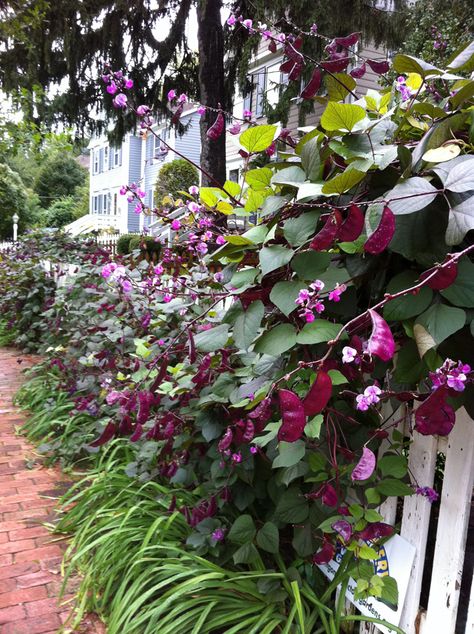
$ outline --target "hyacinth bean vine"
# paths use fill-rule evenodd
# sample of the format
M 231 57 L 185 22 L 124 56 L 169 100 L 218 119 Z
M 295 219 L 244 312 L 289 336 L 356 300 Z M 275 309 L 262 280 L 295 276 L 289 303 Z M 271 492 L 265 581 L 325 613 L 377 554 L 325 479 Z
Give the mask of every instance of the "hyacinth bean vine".
M 230 19 L 237 27 L 260 31 L 273 51 L 280 47 L 285 56 L 281 70 L 296 82 L 307 64 L 315 69 L 300 97 L 325 104 L 319 125 L 298 135 L 277 125 L 256 125 L 250 112 L 229 124 L 245 163 L 241 182 L 192 189 L 159 208 L 146 209 L 139 183 L 125 184 L 122 193 L 136 201 L 136 213 L 154 214 L 174 230 L 174 240 L 157 265 L 89 261 L 69 288 L 63 288 L 43 319 L 53 320 L 60 330 L 54 342 L 45 326 L 43 341 L 57 346 L 49 354 L 78 408 L 90 412 L 97 432 L 88 445 L 97 449 L 116 436 L 130 437 L 136 456 L 127 473 L 193 489 L 201 498 L 199 504 L 178 506 L 193 530 L 186 543 L 200 554 L 256 569 L 295 566 L 300 576 L 312 583 L 315 564 L 326 563 L 342 547 L 354 554 L 356 565 L 347 559 L 348 572 L 358 580 L 360 595 L 374 594 L 396 604 L 396 591 L 389 577 L 375 583 L 373 567 L 361 565 L 377 556 L 373 546 L 397 530 L 385 523 L 377 508 L 387 497 L 420 494 L 435 502 L 438 493 L 410 476 L 405 453 L 411 437 L 396 428 L 402 422 L 407 432 L 448 435 L 455 424 L 455 410 L 463 405 L 473 413 L 472 331 L 474 300 L 474 266 L 469 256 L 474 225 L 474 81 L 464 76 L 474 68 L 474 45 L 458 52 L 443 70 L 406 55 L 396 55 L 390 69 L 387 61 L 353 59 L 357 34 L 328 41 L 326 60 L 309 60 L 299 51 L 303 37 L 319 36 L 314 25 L 309 32 L 277 33 L 238 18 Z M 122 73 L 106 69 L 103 79 L 118 108 L 133 107 L 141 118 L 143 134 L 153 134 L 151 109 L 132 103 L 132 88 Z M 358 97 L 357 84 L 367 65 L 379 74 L 394 70 L 399 76 L 382 90 Z M 189 98 L 171 93 L 172 124 L 177 123 Z M 211 140 L 223 132 L 226 115 L 216 103 L 216 120 L 208 135 Z M 277 157 L 262 168 L 251 163 L 262 154 Z M 235 219 L 248 220 L 246 231 L 240 231 Z

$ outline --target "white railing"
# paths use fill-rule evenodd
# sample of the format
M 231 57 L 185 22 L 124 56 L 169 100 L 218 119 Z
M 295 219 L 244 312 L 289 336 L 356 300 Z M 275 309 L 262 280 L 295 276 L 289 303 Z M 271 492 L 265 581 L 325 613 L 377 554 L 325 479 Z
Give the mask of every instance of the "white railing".
M 7 240 L 3 241 L 0 241 L 0 252 L 3 252 L 11 250 L 15 243 L 14 244 L 13 240 Z
M 114 230 L 118 230 L 120 225 L 120 217 L 112 215 L 87 214 L 65 226 L 63 230 L 75 236 L 93 231 L 98 231 L 111 229 Z

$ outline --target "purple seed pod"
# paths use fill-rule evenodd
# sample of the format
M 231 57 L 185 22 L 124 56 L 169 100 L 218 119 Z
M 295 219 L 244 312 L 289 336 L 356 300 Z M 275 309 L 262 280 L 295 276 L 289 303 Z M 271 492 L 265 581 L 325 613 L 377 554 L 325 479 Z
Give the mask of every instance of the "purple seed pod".
M 313 72 L 312 76 L 310 80 L 303 90 L 300 96 L 304 99 L 310 99 L 316 95 L 320 87 L 322 78 L 321 71 L 316 67 Z
M 350 70 L 350 74 L 353 78 L 358 79 L 362 78 L 365 75 L 366 71 L 366 65 L 367 64 L 363 63 L 361 65 L 357 66 Z
M 225 124 L 225 119 L 223 113 L 219 111 L 216 119 L 211 127 L 207 131 L 207 137 L 211 140 L 215 141 L 221 136 L 224 130 Z
M 363 213 L 359 206 L 352 204 L 349 209 L 348 216 L 339 228 L 337 235 L 337 239 L 342 242 L 351 242 L 357 239 L 363 231 L 365 218 Z
M 395 350 L 395 342 L 391 331 L 386 321 L 376 312 L 372 309 L 369 309 L 368 312 L 372 321 L 372 332 L 367 345 L 367 350 L 370 355 L 374 355 L 378 357 L 383 361 L 389 361 L 394 356 Z
M 314 416 L 320 413 L 326 406 L 331 396 L 332 390 L 332 381 L 329 375 L 324 371 L 320 370 L 318 373 L 316 378 L 303 401 L 304 411 L 307 416 Z
M 306 416 L 304 410 L 304 406 L 300 398 L 290 390 L 283 389 L 278 392 L 280 408 L 282 419 L 282 424 L 278 432 L 278 441 L 294 442 L 302 436 L 306 422 Z
M 362 455 L 359 461 L 356 466 L 353 470 L 351 476 L 352 481 L 358 481 L 367 480 L 371 476 L 375 469 L 376 463 L 376 458 L 374 453 L 368 448 L 364 446 Z
M 382 74 L 387 73 L 390 69 L 390 65 L 388 61 L 386 60 L 380 61 L 374 60 L 370 60 L 370 58 L 367 62 L 367 63 L 372 70 L 377 74 Z
M 388 206 L 385 206 L 383 210 L 380 222 L 378 226 L 365 243 L 364 245 L 364 249 L 367 253 L 374 254 L 378 254 L 382 252 L 387 248 L 391 241 L 395 232 L 395 216 Z

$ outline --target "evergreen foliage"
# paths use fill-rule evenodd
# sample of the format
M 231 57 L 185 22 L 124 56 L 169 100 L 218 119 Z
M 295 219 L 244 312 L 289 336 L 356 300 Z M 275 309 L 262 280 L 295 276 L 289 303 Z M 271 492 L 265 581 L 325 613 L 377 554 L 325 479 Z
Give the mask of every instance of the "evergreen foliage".
M 72 155 L 56 153 L 46 159 L 39 171 L 37 175 L 34 188 L 39 197 L 41 206 L 45 208 L 50 206 L 52 202 L 66 196 L 71 196 L 75 194 L 76 188 L 84 185 L 87 175 L 86 170 L 79 165 Z
M 163 165 L 158 174 L 156 185 L 156 194 L 158 203 L 161 204 L 164 197 L 169 196 L 173 198 L 182 198 L 182 192 L 187 192 L 191 186 L 199 184 L 199 174 L 197 169 L 187 161 L 182 159 L 176 159 Z

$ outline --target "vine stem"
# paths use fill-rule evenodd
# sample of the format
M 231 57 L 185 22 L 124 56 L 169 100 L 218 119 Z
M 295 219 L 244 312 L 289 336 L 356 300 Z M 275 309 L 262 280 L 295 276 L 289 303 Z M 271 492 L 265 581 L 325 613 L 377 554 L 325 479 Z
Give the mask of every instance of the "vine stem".
M 435 266 L 433 271 L 425 278 L 416 284 L 408 288 L 402 290 L 396 293 L 386 293 L 381 301 L 371 307 L 342 326 L 334 339 L 328 341 L 328 348 L 325 354 L 318 360 L 306 362 L 301 360 L 295 369 L 285 375 L 273 383 L 269 392 L 272 392 L 280 382 L 287 382 L 295 373 L 299 372 L 301 368 L 307 367 L 320 366 L 327 360 L 336 345 L 340 340 L 344 333 L 353 325 L 369 316 L 369 310 L 377 310 L 381 308 L 390 301 L 412 293 L 416 293 L 422 288 L 442 270 L 450 266 L 461 258 L 474 250 L 474 244 L 457 253 L 448 255 L 446 261 Z

